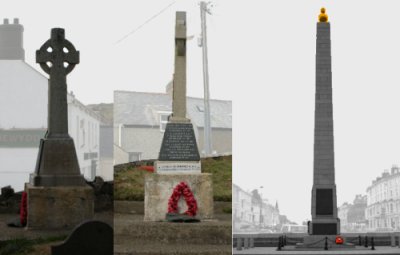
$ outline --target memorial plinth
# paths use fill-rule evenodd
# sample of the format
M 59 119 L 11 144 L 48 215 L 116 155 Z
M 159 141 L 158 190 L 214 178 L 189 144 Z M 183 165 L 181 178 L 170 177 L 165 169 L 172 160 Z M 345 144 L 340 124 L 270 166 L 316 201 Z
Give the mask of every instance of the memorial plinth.
M 28 193 L 27 206 L 28 210 L 27 225 L 27 229 L 71 229 L 86 220 L 93 218 L 94 206 L 94 198 L 93 189 L 89 186 L 58 186 L 54 187 L 34 186 L 28 183 L 24 186 Z
M 147 174 L 145 178 L 145 214 L 144 221 L 164 221 L 166 218 L 166 214 L 168 206 L 168 201 L 174 188 L 182 181 L 186 183 L 190 186 L 198 205 L 198 210 L 196 218 L 204 220 L 213 218 L 213 194 L 211 174 L 203 173 L 199 174 Z M 179 213 L 186 211 L 187 207 L 183 197 L 179 201 Z
M 201 173 L 201 169 L 200 156 L 192 123 L 186 116 L 186 13 L 182 12 L 176 12 L 175 43 L 175 70 L 173 82 L 173 99 L 172 106 L 173 112 L 167 123 L 158 159 L 155 163 L 155 173 L 146 175 L 145 180 L 145 221 L 161 221 L 167 219 L 167 212 L 170 216 L 169 207 L 169 200 L 178 184 L 183 183 L 189 187 L 197 203 L 197 214 L 191 217 L 196 220 L 209 219 L 213 217 L 213 200 L 212 181 L 211 174 L 207 174 Z M 181 196 L 178 205 L 179 209 L 177 217 L 187 209 L 183 196 Z
M 49 76 L 48 121 L 48 131 L 40 143 L 35 172 L 30 175 L 30 182 L 24 186 L 28 195 L 27 212 L 28 210 L 27 228 L 42 229 L 51 229 L 72 228 L 83 221 L 92 219 L 94 212 L 94 198 L 93 189 L 87 185 L 80 169 L 73 140 L 68 133 L 68 116 L 66 75 L 70 73 L 79 62 L 79 53 L 69 41 L 65 39 L 64 29 L 54 28 L 51 32 L 51 38 L 44 43 L 36 53 L 36 61 Z

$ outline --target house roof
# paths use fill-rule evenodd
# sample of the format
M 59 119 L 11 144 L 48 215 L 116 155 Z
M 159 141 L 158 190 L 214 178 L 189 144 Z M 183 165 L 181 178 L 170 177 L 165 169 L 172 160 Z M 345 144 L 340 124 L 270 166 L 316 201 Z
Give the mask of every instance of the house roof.
M 114 123 L 118 124 L 143 126 L 154 126 L 159 125 L 159 112 L 172 112 L 172 99 L 169 94 L 159 93 L 136 92 L 126 91 L 114 91 Z M 232 129 L 232 101 L 210 99 L 211 126 L 214 128 L 223 128 Z M 187 97 L 187 117 L 191 119 L 192 123 L 198 127 L 204 127 L 204 102 L 202 98 Z

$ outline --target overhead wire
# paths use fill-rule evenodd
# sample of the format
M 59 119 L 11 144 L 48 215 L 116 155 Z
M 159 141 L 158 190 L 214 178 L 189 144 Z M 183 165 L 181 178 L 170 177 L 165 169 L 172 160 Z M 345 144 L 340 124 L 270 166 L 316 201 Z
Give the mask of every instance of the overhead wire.
M 143 23 L 134 29 L 123 37 L 117 41 L 116 40 L 115 45 L 121 42 L 130 36 L 135 33 L 139 30 L 144 26 L 160 15 L 177 2 L 175 1 L 174 1 L 168 5 L 154 15 L 148 19 Z

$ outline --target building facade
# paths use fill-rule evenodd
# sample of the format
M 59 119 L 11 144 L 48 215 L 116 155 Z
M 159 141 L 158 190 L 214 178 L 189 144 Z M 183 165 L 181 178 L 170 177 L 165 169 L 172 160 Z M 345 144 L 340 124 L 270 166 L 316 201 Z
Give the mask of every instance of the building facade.
M 114 91 L 114 150 L 115 164 L 120 164 L 140 160 L 157 159 L 169 115 L 172 113 L 172 99 L 170 93 L 152 93 L 121 91 Z M 232 152 L 232 102 L 223 100 L 210 100 L 211 118 L 211 131 L 213 154 L 218 155 L 230 155 Z M 187 97 L 187 116 L 193 125 L 197 143 L 201 156 L 204 156 L 203 142 L 204 124 L 204 102 L 202 98 L 197 98 Z
M 367 202 L 366 217 L 368 221 L 368 228 L 372 231 L 389 231 L 393 230 L 398 231 L 400 230 L 400 174 L 399 167 L 393 166 L 390 171 L 385 170 L 380 177 L 377 177 L 367 189 Z
M 244 231 L 249 231 L 253 230 L 262 231 L 267 229 L 271 230 L 275 228 L 280 223 L 279 218 L 280 220 L 279 210 L 276 206 L 272 206 L 267 199 L 262 199 L 261 195 L 259 195 L 257 189 L 250 192 L 245 191 L 237 185 L 233 184 L 232 195 L 232 205 L 233 211 L 232 215 L 233 225 L 233 230 L 237 232 Z
M 367 230 L 368 222 L 366 218 L 367 199 L 367 195 L 356 195 L 356 196 L 352 204 L 346 202 L 338 208 L 338 216 L 340 219 L 341 228 L 341 232 L 364 232 Z
M 0 187 L 10 185 L 17 191 L 24 190 L 24 183 L 28 182 L 30 173 L 34 171 L 38 154 L 39 140 L 44 137 L 47 129 L 48 79 L 33 67 L 26 63 L 22 45 L 23 33 L 23 27 L 16 18 L 12 24 L 6 18 L 0 26 L 0 161 L 2 165 L 0 172 Z M 74 140 L 75 145 L 81 171 L 87 180 L 93 180 L 99 172 L 99 145 L 100 116 L 83 105 L 73 94 L 69 93 L 67 97 L 69 134 Z M 108 177 L 112 176 L 113 169 L 109 167 L 106 171 Z

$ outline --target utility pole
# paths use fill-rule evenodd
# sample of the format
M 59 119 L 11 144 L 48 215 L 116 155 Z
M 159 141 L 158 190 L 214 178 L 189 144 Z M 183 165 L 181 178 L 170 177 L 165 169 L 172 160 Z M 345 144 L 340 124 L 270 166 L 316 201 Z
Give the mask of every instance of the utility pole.
M 208 61 L 207 44 L 206 19 L 206 13 L 211 14 L 210 10 L 208 6 L 211 3 L 209 2 L 200 1 L 201 19 L 201 26 L 202 30 L 201 35 L 201 43 L 200 47 L 202 47 L 203 59 L 203 70 L 204 92 L 204 146 L 205 156 L 208 156 L 212 154 L 212 141 L 211 132 L 210 107 L 209 102 L 210 98 L 209 87 Z

